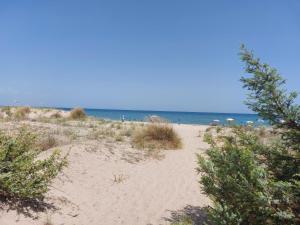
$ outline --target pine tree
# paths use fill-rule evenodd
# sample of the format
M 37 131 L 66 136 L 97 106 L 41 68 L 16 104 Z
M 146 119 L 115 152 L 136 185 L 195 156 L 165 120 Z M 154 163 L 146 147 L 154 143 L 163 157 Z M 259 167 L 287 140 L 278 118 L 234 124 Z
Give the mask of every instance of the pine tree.
M 240 55 L 242 61 L 246 64 L 245 69 L 248 76 L 240 78 L 248 92 L 247 106 L 272 125 L 268 142 L 261 141 L 261 135 L 258 130 L 241 127 L 233 128 L 230 132 L 226 132 L 206 138 L 212 146 L 207 153 L 208 157 L 198 156 L 199 171 L 202 175 L 200 182 L 203 186 L 203 190 L 212 200 L 214 204 L 209 211 L 209 216 L 211 223 L 219 225 L 246 225 L 285 224 L 300 224 L 300 218 L 300 111 L 300 106 L 295 104 L 296 92 L 288 94 L 284 88 L 285 81 L 275 69 L 255 58 L 252 52 L 242 46 Z

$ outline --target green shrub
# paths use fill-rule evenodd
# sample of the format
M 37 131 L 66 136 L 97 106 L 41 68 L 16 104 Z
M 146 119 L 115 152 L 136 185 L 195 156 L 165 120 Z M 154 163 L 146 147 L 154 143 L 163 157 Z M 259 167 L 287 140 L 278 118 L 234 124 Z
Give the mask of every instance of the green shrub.
M 3 133 L 0 133 L 0 196 L 19 198 L 35 198 L 37 199 L 42 198 L 44 193 L 48 191 L 48 186 L 66 164 L 66 157 L 61 157 L 59 152 L 57 150 L 46 159 L 39 159 L 40 149 L 37 148 L 36 137 L 23 126 L 15 136 L 9 136 Z
M 70 114 L 70 118 L 75 120 L 79 120 L 84 119 L 86 118 L 86 114 L 84 110 L 85 109 L 79 108 L 75 108 L 71 110 Z
M 180 220 L 172 223 L 170 224 L 172 225 L 194 225 L 193 220 L 188 216 L 183 216 L 183 217 L 179 219 Z
M 264 119 L 268 120 L 274 127 L 280 138 L 264 143 L 259 135 L 265 135 L 264 131 L 260 130 L 234 127 L 230 133 L 218 137 L 206 138 L 211 146 L 207 153 L 208 157 L 198 156 L 199 170 L 201 174 L 201 182 L 203 191 L 213 200 L 213 206 L 209 211 L 209 218 L 212 223 L 218 225 L 247 225 L 300 224 L 300 107 L 294 103 L 296 96 L 294 92 L 289 95 L 281 87 L 284 81 L 274 69 L 265 64 L 260 63 L 259 59 L 254 58 L 252 54 L 243 48 L 241 53 L 242 59 L 246 64 L 246 72 L 254 75 L 249 78 L 242 78 L 245 87 L 251 92 L 247 102 L 248 107 L 256 112 Z

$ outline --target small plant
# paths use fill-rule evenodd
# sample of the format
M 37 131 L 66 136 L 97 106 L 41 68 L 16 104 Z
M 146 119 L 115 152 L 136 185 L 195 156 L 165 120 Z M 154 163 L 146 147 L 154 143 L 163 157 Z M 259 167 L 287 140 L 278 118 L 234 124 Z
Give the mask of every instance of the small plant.
M 75 130 L 71 129 L 64 129 L 63 132 L 63 134 L 67 136 L 72 140 L 76 140 L 78 137 L 78 135 Z
M 118 135 L 115 137 L 115 140 L 118 142 L 123 142 L 124 140 L 124 138 L 122 136 Z
M 205 132 L 203 137 L 203 141 L 210 144 L 213 142 L 213 135 L 211 133 L 207 132 Z
M 54 225 L 52 222 L 51 217 L 48 215 L 44 224 L 45 225 Z
M 122 128 L 120 123 L 117 123 L 115 128 L 119 130 L 120 129 Z
M 116 133 L 110 128 L 109 127 L 107 128 L 98 128 L 100 129 L 92 128 L 92 129 L 88 134 L 88 138 L 90 139 L 97 140 L 109 137 L 115 137 Z
M 127 128 L 125 129 L 121 132 L 121 135 L 127 137 L 131 137 L 133 132 L 133 129 Z
M 113 182 L 119 184 L 125 181 L 126 179 L 126 177 L 122 174 L 118 174 L 120 175 L 114 175 Z
M 38 159 L 39 153 L 42 151 L 37 147 L 36 140 L 36 136 L 23 126 L 15 136 L 10 136 L 0 133 L 0 196 L 19 198 L 24 198 L 41 199 L 48 190 L 49 184 L 53 180 L 66 164 L 66 157 L 61 157 L 59 151 L 55 151 L 51 156 L 46 159 Z
M 86 118 L 86 114 L 84 110 L 85 109 L 79 108 L 75 108 L 71 110 L 70 114 L 70 118 L 74 120 L 81 120 Z
M 42 151 L 44 151 L 52 148 L 58 146 L 58 142 L 56 138 L 52 135 L 51 134 L 47 134 L 45 135 L 38 141 L 38 145 Z
M 52 118 L 57 119 L 62 118 L 62 117 L 61 113 L 57 112 L 56 112 L 52 114 L 51 117 Z
M 9 117 L 12 115 L 11 108 L 10 106 L 3 106 L 5 107 L 1 107 L 3 108 L 1 109 L 3 113 L 4 113 Z
M 14 116 L 16 119 L 23 119 L 25 118 L 27 114 L 29 114 L 31 110 L 30 107 L 20 107 L 16 109 Z
M 193 220 L 188 216 L 183 216 L 177 221 L 170 224 L 172 225 L 194 225 Z
M 142 128 L 136 132 L 133 138 L 133 145 L 139 148 L 147 148 L 168 149 L 178 149 L 182 147 L 181 139 L 175 131 L 171 125 L 165 123 L 161 124 L 154 123 L 146 126 Z

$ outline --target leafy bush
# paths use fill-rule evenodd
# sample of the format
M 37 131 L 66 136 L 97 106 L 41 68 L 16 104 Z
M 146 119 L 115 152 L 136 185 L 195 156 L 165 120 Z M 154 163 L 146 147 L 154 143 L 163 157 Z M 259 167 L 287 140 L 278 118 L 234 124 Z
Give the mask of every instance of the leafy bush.
M 146 126 L 139 130 L 135 132 L 133 139 L 133 143 L 136 147 L 141 148 L 147 148 L 168 149 L 177 149 L 181 148 L 182 143 L 180 138 L 173 128 L 173 127 L 168 124 L 164 123 L 165 124 L 159 123 L 155 123 Z
M 71 110 L 70 114 L 70 118 L 76 120 L 78 120 L 86 118 L 86 114 L 84 110 L 85 109 L 79 108 L 75 108 Z
M 261 141 L 261 131 L 255 129 L 241 128 L 232 128 L 232 132 L 214 137 L 206 137 L 211 146 L 207 153 L 208 157 L 198 156 L 199 171 L 202 175 L 200 182 L 203 186 L 203 190 L 212 200 L 214 204 L 209 213 L 210 220 L 213 224 L 222 225 L 241 225 L 296 224 L 300 224 L 300 151 L 300 107 L 293 102 L 297 95 L 293 92 L 288 95 L 282 87 L 285 82 L 275 70 L 266 64 L 262 64 L 259 59 L 254 58 L 253 54 L 242 47 L 241 58 L 246 64 L 246 72 L 254 75 L 249 78 L 241 78 L 244 85 L 250 92 L 247 104 L 249 108 L 258 113 L 260 117 L 269 121 L 277 131 L 279 138 L 265 143 Z
M 41 152 L 36 146 L 36 137 L 23 126 L 15 136 L 10 136 L 0 133 L 0 196 L 19 198 L 42 198 L 43 194 L 48 191 L 48 186 L 66 164 L 66 157 L 61 157 L 59 152 L 55 151 L 51 156 L 46 159 L 39 159 L 39 153 Z

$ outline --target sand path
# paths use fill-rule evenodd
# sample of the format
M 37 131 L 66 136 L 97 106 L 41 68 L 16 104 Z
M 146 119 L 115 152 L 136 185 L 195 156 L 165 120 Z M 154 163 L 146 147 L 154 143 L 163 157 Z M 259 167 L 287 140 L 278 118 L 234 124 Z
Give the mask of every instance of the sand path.
M 201 213 L 201 207 L 207 206 L 209 201 L 205 196 L 201 194 L 198 182 L 199 178 L 195 170 L 197 166 L 195 153 L 200 153 L 207 147 L 198 136 L 200 130 L 204 131 L 206 127 L 204 126 L 180 125 L 173 125 L 183 140 L 183 150 L 167 151 L 163 160 L 149 160 L 134 164 L 121 160 L 104 158 L 98 153 L 92 152 L 83 154 L 83 150 L 79 146 L 72 148 L 69 159 L 70 161 L 69 167 L 65 169 L 65 174 L 55 182 L 49 194 L 50 197 L 60 209 L 48 215 L 54 225 L 62 224 L 69 225 L 116 225 L 120 224 L 131 225 L 148 225 L 169 224 L 179 213 L 186 213 L 197 214 Z M 8 225 L 17 224 L 42 224 L 45 220 L 45 213 L 41 214 L 40 219 L 33 221 L 29 218 L 22 215 L 16 216 L 15 212 L 11 211 L 7 213 L 0 214 L 0 224 Z

